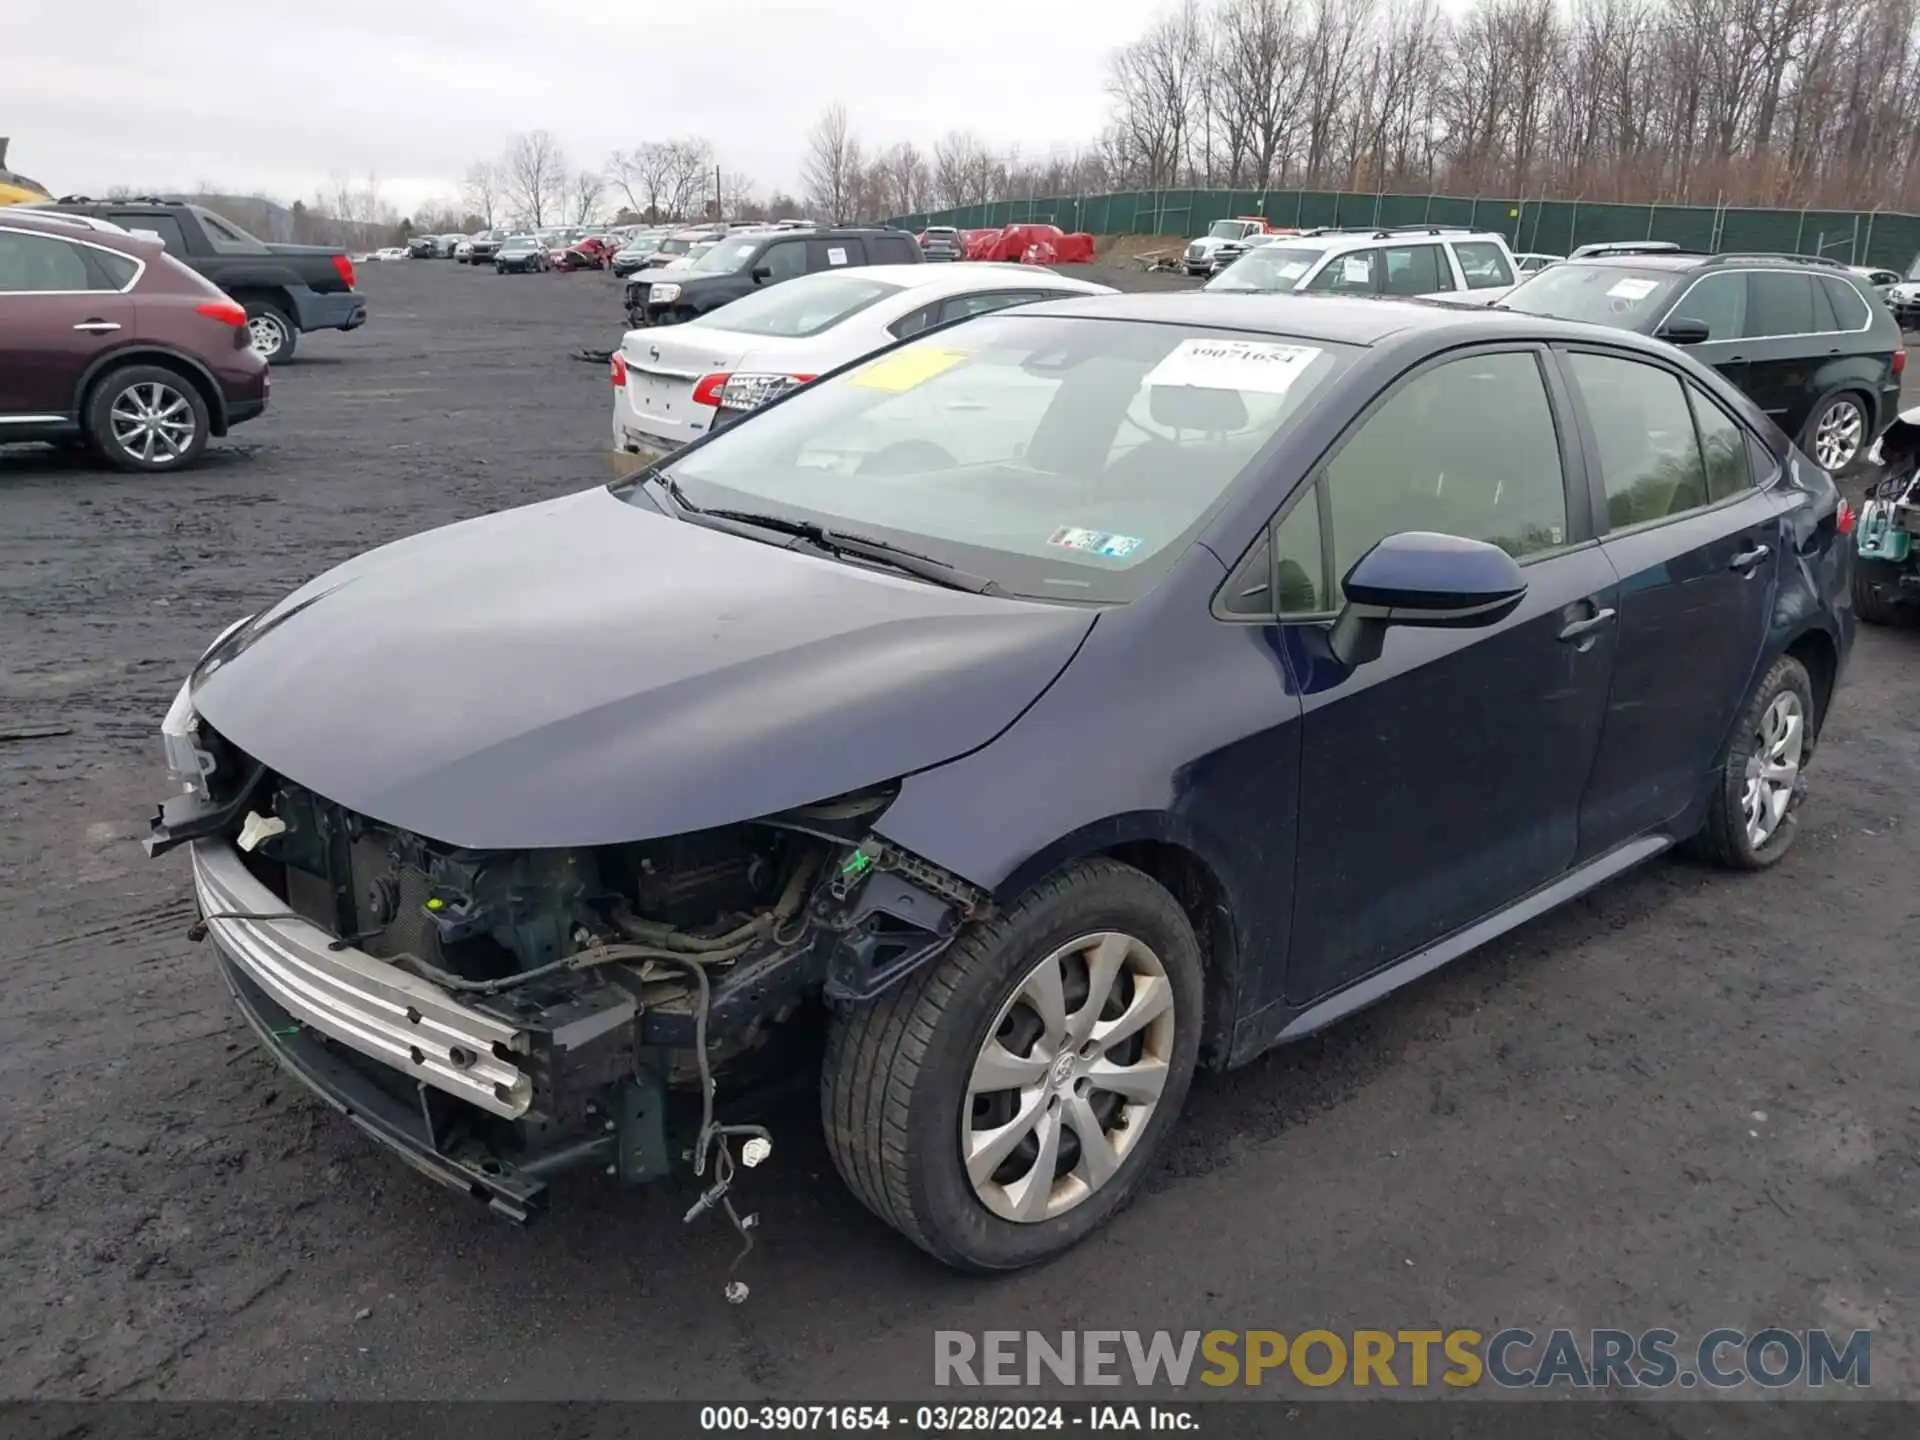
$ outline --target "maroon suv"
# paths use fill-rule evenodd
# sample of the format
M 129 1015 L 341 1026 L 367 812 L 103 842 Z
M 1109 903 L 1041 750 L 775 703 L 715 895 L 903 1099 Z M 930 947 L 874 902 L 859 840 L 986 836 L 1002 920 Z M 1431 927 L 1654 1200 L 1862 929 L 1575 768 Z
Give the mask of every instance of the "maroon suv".
M 212 437 L 262 413 L 268 400 L 268 365 L 252 347 L 245 310 L 211 283 L 165 253 L 163 244 L 104 222 L 0 207 L 0 444 L 33 441 L 83 444 L 117 467 L 139 471 L 172 471 L 192 464 Z

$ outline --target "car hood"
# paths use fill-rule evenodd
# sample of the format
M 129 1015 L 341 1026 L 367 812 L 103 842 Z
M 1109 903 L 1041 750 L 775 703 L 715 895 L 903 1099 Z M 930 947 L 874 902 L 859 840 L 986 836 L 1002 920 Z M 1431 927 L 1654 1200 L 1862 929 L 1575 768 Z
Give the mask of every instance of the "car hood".
M 479 849 L 608 844 L 703 829 L 821 800 L 952 759 L 991 741 L 1055 680 L 1094 623 L 1087 610 L 975 595 L 712 531 L 640 508 L 600 489 L 435 530 L 362 555 L 311 582 L 212 649 L 195 674 L 193 705 L 216 731 L 276 772 L 352 810 L 436 840 Z

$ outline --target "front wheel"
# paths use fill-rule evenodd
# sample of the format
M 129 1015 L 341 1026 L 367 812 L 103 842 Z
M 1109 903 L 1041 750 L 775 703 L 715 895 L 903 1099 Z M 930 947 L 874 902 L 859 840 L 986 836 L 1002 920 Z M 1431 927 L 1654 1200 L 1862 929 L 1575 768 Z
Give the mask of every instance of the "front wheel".
M 85 430 L 92 447 L 110 464 L 122 470 L 148 473 L 186 468 L 199 456 L 211 434 L 207 406 L 195 386 L 174 371 L 156 366 L 132 365 L 111 372 L 96 384 L 87 404 Z
M 1095 859 L 1066 866 L 992 919 L 972 924 L 941 959 L 874 1000 L 839 1012 L 832 1023 L 822 1081 L 823 1120 L 830 1150 L 842 1179 L 871 1211 L 943 1263 L 969 1271 L 1008 1271 L 1052 1258 L 1103 1225 L 1134 1193 L 1180 1114 L 1197 1058 L 1205 988 L 1200 950 L 1186 915 L 1172 895 L 1146 874 L 1112 860 Z
M 245 307 L 250 340 L 255 351 L 270 364 L 282 363 L 291 358 L 297 345 L 297 331 L 288 315 L 278 307 L 263 301 L 247 301 Z
M 1712 861 L 1732 869 L 1755 870 L 1771 866 L 1784 856 L 1796 838 L 1797 808 L 1804 794 L 1804 767 L 1811 754 L 1819 725 L 1810 678 L 1804 666 L 1792 656 L 1782 656 L 1772 665 L 1753 692 L 1741 716 L 1709 798 L 1705 822 L 1694 847 Z

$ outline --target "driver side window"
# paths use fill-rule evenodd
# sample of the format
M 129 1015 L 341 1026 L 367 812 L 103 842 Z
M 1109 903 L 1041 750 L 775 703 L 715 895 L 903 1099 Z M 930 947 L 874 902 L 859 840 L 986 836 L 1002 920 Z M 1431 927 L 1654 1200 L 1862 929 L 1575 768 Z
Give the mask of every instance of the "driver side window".
M 1289 545 L 1285 532 L 1313 510 L 1298 505 L 1282 527 L 1282 553 L 1294 555 L 1300 574 L 1281 579 L 1278 612 L 1285 617 L 1327 613 L 1344 602 L 1339 580 L 1382 538 L 1405 531 L 1437 532 L 1492 543 L 1518 559 L 1566 544 L 1568 521 L 1560 442 L 1538 360 L 1531 351 L 1474 355 L 1440 364 L 1399 387 L 1345 442 L 1323 471 L 1334 569 L 1331 577 L 1319 573 L 1316 551 L 1301 534 Z

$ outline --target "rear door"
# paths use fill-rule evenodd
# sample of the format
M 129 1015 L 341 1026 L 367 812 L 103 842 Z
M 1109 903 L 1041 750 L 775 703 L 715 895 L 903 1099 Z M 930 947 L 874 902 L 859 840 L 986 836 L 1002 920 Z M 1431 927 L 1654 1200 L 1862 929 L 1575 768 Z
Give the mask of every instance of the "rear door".
M 866 248 L 858 236 L 837 239 L 812 239 L 805 241 L 805 268 L 808 273 L 867 264 Z
M 1747 272 L 1746 351 L 1746 379 L 1742 387 L 1790 437 L 1797 437 L 1806 421 L 1814 395 L 1815 350 L 1823 361 L 1827 347 L 1816 346 L 1812 337 L 1822 330 L 1815 306 L 1831 311 L 1823 295 L 1818 296 L 1812 275 L 1788 270 L 1754 270 Z
M 1444 250 L 1438 243 L 1385 246 L 1380 252 L 1383 261 L 1382 294 L 1398 297 L 1421 297 L 1454 293 L 1456 288 L 1451 266 Z
M 1780 506 L 1766 487 L 1772 474 L 1756 474 L 1748 431 L 1725 407 L 1677 371 L 1647 358 L 1581 347 L 1560 356 L 1578 402 L 1605 553 L 1621 579 L 1618 606 L 1619 647 L 1601 741 L 1579 814 L 1582 860 L 1675 819 L 1699 799 L 1726 735 L 1751 686 L 1767 635 L 1785 541 Z
M 134 334 L 134 303 L 125 292 L 137 273 L 137 265 L 123 256 L 96 252 L 94 248 L 56 236 L 0 225 L 0 369 L 0 421 L 21 425 L 72 419 L 80 381 L 94 360 Z

